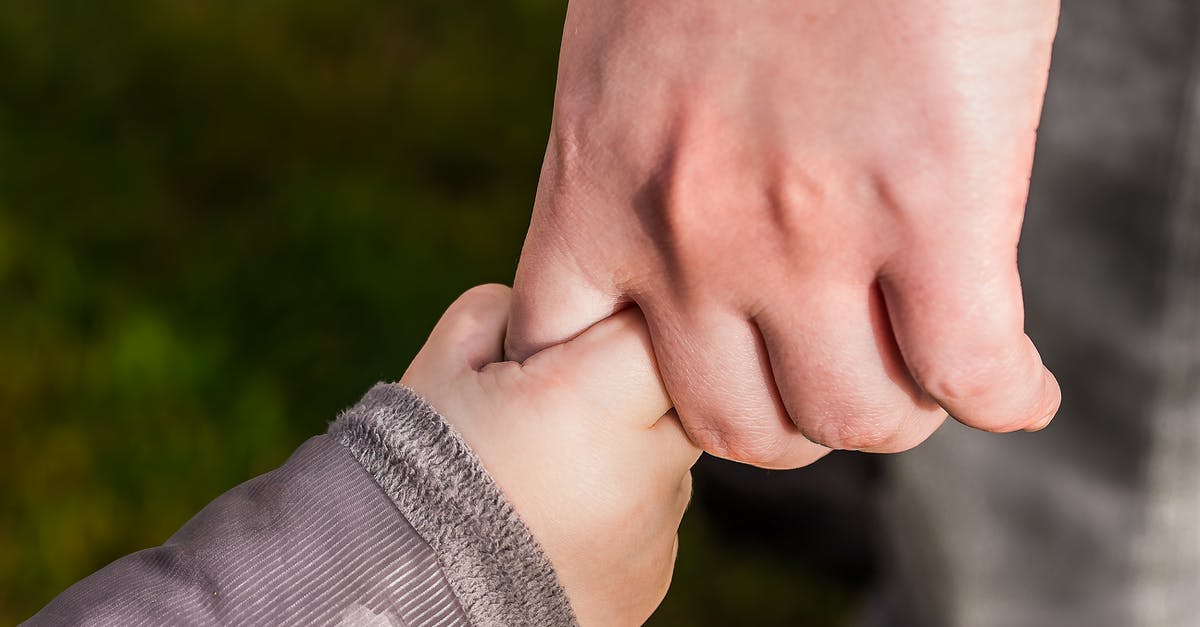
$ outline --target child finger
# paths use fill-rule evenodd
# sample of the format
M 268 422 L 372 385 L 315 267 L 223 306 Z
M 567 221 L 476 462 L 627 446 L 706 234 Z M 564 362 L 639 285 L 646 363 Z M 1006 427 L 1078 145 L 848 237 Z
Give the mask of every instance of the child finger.
M 435 373 L 442 377 L 453 377 L 468 371 L 477 370 L 489 363 L 503 360 L 503 345 L 511 301 L 511 289 L 505 285 L 489 284 L 472 288 L 456 299 L 444 313 L 410 367 L 406 377 L 411 373 L 419 372 L 423 374 Z
M 524 372 L 530 377 L 555 382 L 560 389 L 570 390 L 573 401 L 579 404 L 578 415 L 587 415 L 628 426 L 651 427 L 672 405 L 659 375 L 649 335 L 639 309 L 629 308 L 597 323 L 570 341 L 549 348 L 530 357 L 523 365 Z
M 684 475 L 695 464 L 702 452 L 689 438 L 675 410 L 673 409 L 663 415 L 650 429 L 652 436 L 649 440 L 649 445 L 653 447 L 651 454 L 656 457 L 664 470 L 675 475 Z

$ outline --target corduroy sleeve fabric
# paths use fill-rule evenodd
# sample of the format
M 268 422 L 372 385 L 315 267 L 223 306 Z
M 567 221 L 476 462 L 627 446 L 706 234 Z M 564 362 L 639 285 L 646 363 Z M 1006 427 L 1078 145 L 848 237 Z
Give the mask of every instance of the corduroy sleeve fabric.
M 280 468 L 249 481 L 215 499 L 162 545 L 123 557 L 66 590 L 26 623 L 30 625 L 302 624 L 424 627 L 470 625 L 554 626 L 575 624 L 574 614 L 547 558 L 472 452 L 436 411 L 410 390 L 399 385 L 379 384 L 331 426 L 329 434 L 307 440 Z

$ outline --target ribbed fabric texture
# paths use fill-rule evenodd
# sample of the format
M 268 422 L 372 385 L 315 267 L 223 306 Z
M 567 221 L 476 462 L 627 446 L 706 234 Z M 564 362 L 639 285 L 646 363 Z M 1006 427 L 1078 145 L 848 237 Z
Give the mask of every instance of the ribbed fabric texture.
M 126 556 L 73 586 L 26 623 L 30 625 L 88 624 L 93 625 L 238 624 L 245 625 L 401 625 L 409 627 L 442 627 L 468 624 L 428 544 L 423 541 L 349 451 L 329 436 L 319 436 L 303 444 L 281 468 L 240 485 L 211 503 L 161 546 Z
M 329 433 L 349 448 L 439 557 L 443 569 L 471 624 L 531 627 L 555 627 L 576 625 L 575 615 L 546 555 L 468 446 L 438 412 L 410 389 L 396 384 L 378 384 L 332 426 Z

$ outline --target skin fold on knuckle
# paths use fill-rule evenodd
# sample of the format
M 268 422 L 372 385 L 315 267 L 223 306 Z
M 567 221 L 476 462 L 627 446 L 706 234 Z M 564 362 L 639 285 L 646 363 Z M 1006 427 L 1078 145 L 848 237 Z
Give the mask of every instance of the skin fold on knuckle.
M 810 421 L 801 430 L 809 440 L 831 449 L 878 452 L 889 447 L 895 438 L 898 427 L 898 421 L 890 419 L 865 419 L 849 415 L 823 417 L 815 421 Z
M 1042 386 L 1041 372 L 1034 376 L 1027 376 L 1019 360 L 1009 351 L 978 351 L 970 362 L 942 365 L 919 372 L 917 379 L 924 390 L 929 394 L 957 420 L 973 427 L 989 431 L 1004 432 L 1016 430 L 1031 418 L 1035 409 L 1028 401 L 1030 385 Z
M 733 425 L 729 426 L 704 426 L 688 428 L 689 437 L 696 445 L 711 455 L 736 462 L 760 465 L 776 464 L 782 460 L 787 451 L 786 434 L 756 432 L 747 425 Z

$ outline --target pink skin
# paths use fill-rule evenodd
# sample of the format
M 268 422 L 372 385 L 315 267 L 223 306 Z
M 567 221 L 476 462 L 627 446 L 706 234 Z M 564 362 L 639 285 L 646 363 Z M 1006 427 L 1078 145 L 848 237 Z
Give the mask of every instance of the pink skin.
M 641 625 L 661 602 L 670 582 L 676 555 L 677 531 L 691 494 L 690 469 L 700 453 L 684 433 L 657 372 L 649 337 L 640 313 L 633 309 L 605 319 L 575 338 L 534 355 L 521 364 L 503 361 L 502 348 L 511 305 L 511 291 L 505 286 L 487 285 L 469 290 L 448 309 L 400 381 L 429 401 L 469 444 L 551 560 L 581 625 Z
M 771 468 L 809 464 L 832 448 L 884 452 L 907 450 L 927 438 L 949 414 L 969 426 L 999 432 L 1045 427 L 1059 406 L 1060 390 L 1025 333 L 1016 253 L 1059 3 L 1045 0 L 864 0 L 756 0 L 572 0 L 566 20 L 552 129 L 531 225 L 517 275 L 506 349 L 515 360 L 572 337 L 625 306 L 637 304 L 647 320 L 664 380 L 689 436 L 708 452 Z

